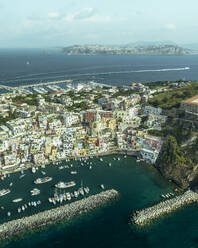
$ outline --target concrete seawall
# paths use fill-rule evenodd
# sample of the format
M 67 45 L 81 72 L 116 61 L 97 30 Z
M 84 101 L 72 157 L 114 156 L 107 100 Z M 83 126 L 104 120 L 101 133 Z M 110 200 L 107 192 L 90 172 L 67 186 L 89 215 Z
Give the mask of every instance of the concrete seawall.
M 163 201 L 151 207 L 143 209 L 144 210 L 137 211 L 132 215 L 131 220 L 134 223 L 140 226 L 142 226 L 149 223 L 151 221 L 161 216 L 172 212 L 181 207 L 194 202 L 198 202 L 198 194 L 190 190 L 189 190 L 184 193 L 184 194 L 177 196 L 174 198 Z
M 117 197 L 119 193 L 115 190 L 107 190 L 95 195 L 90 196 L 81 200 L 53 209 L 44 211 L 37 214 L 8 222 L 0 225 L 0 240 L 2 240 L 13 237 L 31 230 L 35 230 L 47 225 L 65 220 L 68 220 L 73 217 L 87 212 L 92 210 L 105 204 L 113 200 Z

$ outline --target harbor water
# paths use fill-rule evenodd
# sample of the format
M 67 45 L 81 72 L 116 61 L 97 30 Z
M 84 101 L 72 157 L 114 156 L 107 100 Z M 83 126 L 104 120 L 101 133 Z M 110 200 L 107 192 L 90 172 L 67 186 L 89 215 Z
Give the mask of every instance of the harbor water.
M 63 246 L 77 247 L 81 246 L 86 247 L 149 247 L 198 247 L 197 232 L 197 223 L 196 219 L 198 218 L 197 204 L 193 204 L 161 218 L 145 228 L 140 228 L 130 223 L 130 216 L 132 212 L 149 206 L 161 200 L 161 194 L 165 194 L 169 192 L 173 192 L 173 186 L 163 179 L 156 170 L 142 162 L 136 162 L 135 158 L 111 155 L 104 157 L 102 162 L 97 157 L 88 161 L 92 163 L 92 170 L 87 164 L 81 165 L 81 161 L 63 162 L 62 165 L 69 165 L 73 164 L 73 168 L 58 169 L 61 165 L 50 165 L 43 169 L 39 169 L 34 175 L 30 170 L 23 172 L 27 175 L 19 180 L 20 173 L 11 175 L 1 182 L 2 189 L 6 187 L 12 182 L 11 193 L 1 197 L 1 206 L 5 206 L 5 210 L 0 210 L 1 222 L 33 213 L 53 207 L 47 200 L 49 196 L 53 194 L 54 190 L 54 184 L 61 180 L 66 181 L 74 180 L 77 186 L 66 189 L 72 191 L 80 187 L 82 180 L 84 186 L 89 186 L 91 195 L 102 191 L 99 186 L 104 183 L 105 189 L 114 188 L 120 192 L 120 196 L 118 200 L 107 205 L 92 212 L 62 223 L 50 226 L 45 229 L 38 232 L 28 233 L 17 239 L 4 242 L 0 245 L 7 248 L 18 247 L 65 247 Z M 29 191 L 34 187 L 33 180 L 42 176 L 41 170 L 45 172 L 47 176 L 52 176 L 53 180 L 44 184 L 36 185 L 41 191 L 41 194 L 36 196 L 30 196 Z M 17 207 L 33 199 L 41 200 L 41 204 L 34 208 L 29 208 L 22 213 L 17 214 Z M 19 197 L 23 198 L 23 202 L 12 203 L 12 199 Z M 76 170 L 77 174 L 71 175 L 70 170 Z M 8 218 L 6 212 L 10 211 L 12 215 Z M 120 161 L 116 159 L 120 157 Z

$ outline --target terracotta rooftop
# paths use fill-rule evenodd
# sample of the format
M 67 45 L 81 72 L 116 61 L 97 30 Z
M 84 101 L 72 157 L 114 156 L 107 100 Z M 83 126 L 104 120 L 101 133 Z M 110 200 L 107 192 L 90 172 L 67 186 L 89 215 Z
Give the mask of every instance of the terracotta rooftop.
M 184 103 L 191 104 L 198 105 L 198 95 L 197 95 L 193 97 L 183 101 L 181 102 Z

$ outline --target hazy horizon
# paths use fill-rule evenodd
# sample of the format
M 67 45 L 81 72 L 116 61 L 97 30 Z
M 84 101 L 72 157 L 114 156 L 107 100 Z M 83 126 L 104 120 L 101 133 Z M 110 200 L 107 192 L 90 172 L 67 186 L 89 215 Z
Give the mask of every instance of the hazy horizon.
M 11 1 L 0 0 L 0 7 L 1 11 L 0 20 L 2 24 L 0 31 L 0 48 L 33 48 L 56 47 L 62 47 L 77 44 L 81 45 L 86 44 L 98 44 L 113 45 L 133 43 L 141 41 L 148 41 L 152 42 L 159 41 L 170 41 L 180 45 L 185 44 L 198 43 L 197 25 L 197 12 L 198 2 L 194 0 L 185 1 L 179 0 L 172 1 L 152 0 L 148 1 L 144 0 L 136 0 L 132 1 L 128 0 L 123 1 L 119 0 L 115 1 L 111 0 L 107 1 L 87 0 L 82 1 L 68 0 L 69 1 L 59 0 L 55 1 L 49 0 L 36 0 L 33 2 L 23 0 Z

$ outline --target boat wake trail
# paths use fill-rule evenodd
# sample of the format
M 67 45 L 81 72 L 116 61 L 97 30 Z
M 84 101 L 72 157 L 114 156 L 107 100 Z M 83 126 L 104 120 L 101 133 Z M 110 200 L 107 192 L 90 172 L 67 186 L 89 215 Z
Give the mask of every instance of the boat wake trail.
M 82 77 L 87 76 L 85 77 L 93 76 L 91 77 L 98 76 L 108 75 L 119 74 L 125 74 L 140 73 L 159 72 L 181 71 L 190 70 L 190 67 L 180 67 L 176 68 L 168 68 L 154 69 L 132 70 L 118 71 L 102 72 L 84 73 L 73 74 L 69 74 L 56 75 L 52 76 L 52 73 L 47 74 L 49 73 L 32 74 L 31 76 L 25 77 L 21 76 L 21 78 L 16 78 L 3 81 L 4 83 L 9 82 L 13 82 L 39 80 L 43 80 L 58 79 L 63 78 L 68 79 Z M 57 74 L 61 73 L 59 72 L 57 72 Z

